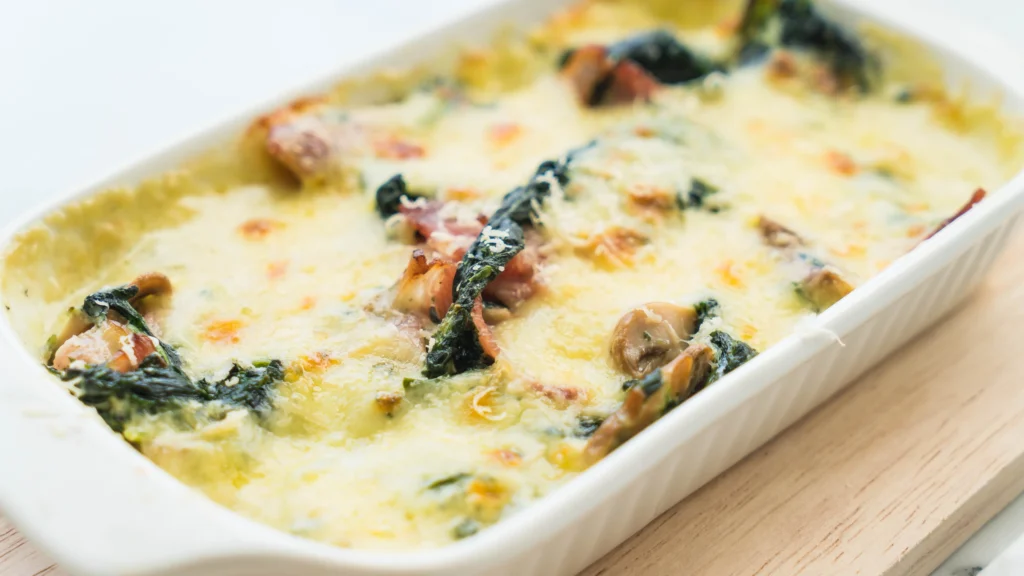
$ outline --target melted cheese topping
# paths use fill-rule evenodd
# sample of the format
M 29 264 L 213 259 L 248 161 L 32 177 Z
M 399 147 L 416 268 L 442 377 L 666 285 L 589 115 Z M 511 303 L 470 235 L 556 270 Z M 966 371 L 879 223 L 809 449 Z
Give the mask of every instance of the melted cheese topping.
M 333 110 L 349 120 L 383 129 L 403 146 L 412 142 L 423 152 L 353 155 L 343 168 L 357 177 L 297 192 L 292 186 L 265 181 L 170 200 L 184 218 L 141 235 L 121 258 L 111 258 L 89 284 L 51 300 L 45 310 L 77 305 L 88 291 L 153 270 L 167 274 L 174 286 L 173 302 L 156 316 L 162 339 L 177 347 L 191 376 L 221 377 L 233 363 L 278 358 L 289 367 L 265 421 L 238 409 L 222 419 L 191 427 L 174 415 L 137 415 L 124 432 L 157 464 L 235 511 L 286 531 L 345 547 L 400 548 L 440 546 L 508 516 L 570 481 L 580 470 L 580 418 L 607 416 L 622 403 L 624 375 L 608 353 L 611 331 L 623 313 L 653 300 L 688 305 L 711 296 L 722 304 L 715 326 L 763 351 L 814 313 L 793 289 L 794 273 L 785 255 L 762 242 L 755 223 L 763 214 L 797 231 L 818 256 L 857 286 L 913 247 L 963 204 L 976 187 L 995 188 L 1011 174 L 1021 157 L 982 128 L 949 128 L 947 99 L 896 103 L 884 88 L 862 98 L 823 95 L 799 79 L 773 79 L 763 66 L 751 66 L 692 85 L 663 88 L 650 103 L 604 108 L 581 108 L 569 84 L 551 70 L 498 97 L 454 99 L 435 88 L 417 92 L 394 104 Z M 414 247 L 397 240 L 374 210 L 374 191 L 385 179 L 402 172 L 411 187 L 449 201 L 446 215 L 465 222 L 493 211 L 504 193 L 526 182 L 539 163 L 597 139 L 571 163 L 569 184 L 554 189 L 537 216 L 537 228 L 543 236 L 542 289 L 493 329 L 501 352 L 492 368 L 406 387 L 406 379 L 420 379 L 431 326 L 410 331 L 376 310 L 401 275 Z M 652 25 L 654 16 L 629 5 L 592 3 L 578 9 L 560 44 L 615 40 Z M 703 208 L 678 209 L 675 198 L 697 179 L 718 188 Z M 685 32 L 685 39 L 714 49 L 714 31 Z

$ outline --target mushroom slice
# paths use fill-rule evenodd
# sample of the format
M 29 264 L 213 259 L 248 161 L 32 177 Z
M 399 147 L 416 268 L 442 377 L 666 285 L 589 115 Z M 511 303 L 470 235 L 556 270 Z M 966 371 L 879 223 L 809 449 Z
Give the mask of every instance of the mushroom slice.
M 689 338 L 696 329 L 697 313 L 692 307 L 686 307 L 664 302 L 653 302 L 632 310 L 620 319 L 613 332 L 610 350 L 613 361 L 619 369 L 637 378 L 645 376 L 671 361 L 683 351 L 683 341 Z
M 584 449 L 584 460 L 589 464 L 596 462 L 637 434 L 667 412 L 687 399 L 709 379 L 714 361 L 714 352 L 708 345 L 696 344 L 690 346 L 667 365 L 633 384 L 627 392 L 625 400 L 617 411 L 605 419 L 588 441 Z
M 806 243 L 800 235 L 771 219 L 761 216 L 758 221 L 758 227 L 765 244 L 779 250 L 788 260 L 799 264 L 797 274 L 806 274 L 795 282 L 796 292 L 810 303 L 815 312 L 821 313 L 853 290 L 853 286 L 843 278 L 837 270 L 815 256 L 811 251 L 804 247 Z
M 822 268 L 814 270 L 799 283 L 799 293 L 810 302 L 815 311 L 822 312 L 830 307 L 852 291 L 853 287 L 834 270 L 830 268 Z
M 136 286 L 139 290 L 135 297 L 131 298 L 133 303 L 138 301 L 148 296 L 158 296 L 169 295 L 172 291 L 172 286 L 166 275 L 158 272 L 151 272 L 140 275 L 131 282 L 131 285 Z
M 789 248 L 801 245 L 805 242 L 798 234 L 776 221 L 761 215 L 758 221 L 758 227 L 766 244 L 776 248 Z
M 151 272 L 140 275 L 132 281 L 131 285 L 138 288 L 138 293 L 128 301 L 139 313 L 145 316 L 151 312 L 155 305 L 159 305 L 159 298 L 171 295 L 172 287 L 170 280 L 164 274 L 157 272 Z M 152 320 L 148 316 L 147 321 Z

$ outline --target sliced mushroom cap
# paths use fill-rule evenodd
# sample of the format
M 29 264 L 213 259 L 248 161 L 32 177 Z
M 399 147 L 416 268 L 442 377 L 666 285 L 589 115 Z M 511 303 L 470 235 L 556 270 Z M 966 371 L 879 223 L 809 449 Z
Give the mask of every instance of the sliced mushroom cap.
M 680 402 L 688 398 L 698 391 L 708 381 L 714 361 L 714 353 L 709 346 L 702 344 L 692 344 L 681 355 L 662 369 L 662 375 L 667 391 L 676 402 Z
M 140 290 L 130 301 L 131 306 L 147 318 L 148 323 L 155 320 L 149 316 L 166 301 L 163 299 L 172 293 L 172 286 L 170 281 L 164 274 L 157 272 L 148 272 L 137 277 L 129 284 L 136 287 Z
M 798 246 L 803 244 L 803 240 L 798 234 L 776 221 L 766 217 L 760 216 L 758 222 L 758 227 L 764 240 L 767 245 L 777 248 L 788 248 Z
M 618 410 L 604 420 L 588 441 L 583 451 L 585 463 L 591 464 L 602 458 L 655 421 L 671 409 L 687 399 L 706 384 L 714 363 L 714 353 L 708 345 L 694 344 L 688 347 L 671 362 L 656 373 L 652 373 L 629 389 L 623 403 Z
M 172 286 L 169 279 L 164 274 L 157 272 L 151 272 L 140 275 L 131 282 L 131 285 L 136 286 L 139 290 L 138 294 L 132 299 L 134 303 L 148 296 L 161 296 L 170 294 L 172 291 Z
M 654 302 L 632 310 L 620 319 L 613 332 L 610 350 L 613 361 L 618 368 L 635 377 L 642 377 L 670 362 L 683 351 L 683 340 L 690 338 L 696 328 L 697 314 L 693 308 L 664 302 Z
M 829 268 L 823 268 L 814 271 L 802 280 L 799 286 L 799 291 L 811 304 L 817 312 L 822 312 L 830 307 L 853 290 L 853 286 L 841 277 L 836 271 Z

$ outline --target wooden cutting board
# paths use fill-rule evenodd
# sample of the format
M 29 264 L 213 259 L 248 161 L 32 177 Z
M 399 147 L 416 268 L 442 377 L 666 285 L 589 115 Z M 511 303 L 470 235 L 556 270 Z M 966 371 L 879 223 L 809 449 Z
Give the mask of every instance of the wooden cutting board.
M 1024 235 L 1017 234 L 985 283 L 956 313 L 884 362 L 838 396 L 668 512 L 584 572 L 588 576 L 608 574 L 748 576 L 754 574 L 804 575 L 859 574 L 863 575 L 928 574 L 990 518 L 1024 490 L 1024 314 L 1024 255 Z M 0 517 L 0 576 L 65 575 Z

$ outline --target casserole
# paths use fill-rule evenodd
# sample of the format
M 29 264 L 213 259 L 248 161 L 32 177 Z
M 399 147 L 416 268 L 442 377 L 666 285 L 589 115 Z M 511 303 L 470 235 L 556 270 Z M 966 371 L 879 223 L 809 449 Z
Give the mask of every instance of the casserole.
M 712 454 L 705 453 L 711 460 L 708 466 L 700 465 L 690 469 L 683 476 L 682 481 L 679 486 L 673 486 L 669 496 L 659 501 L 653 500 L 636 502 L 636 506 L 626 506 L 641 519 L 649 515 L 655 508 L 662 507 L 671 501 L 671 497 L 681 495 L 683 491 L 680 487 L 692 486 L 706 475 L 710 470 L 714 469 L 718 466 L 726 465 L 730 458 L 729 454 L 737 455 L 746 449 L 753 447 L 753 443 L 763 439 L 761 436 L 763 432 L 762 428 L 769 430 L 776 428 L 784 423 L 791 416 L 785 415 L 785 411 L 779 412 L 772 414 L 761 412 L 761 407 L 756 408 L 750 404 L 741 404 L 737 405 L 733 404 L 732 407 L 740 408 L 740 413 L 733 415 L 731 419 L 732 423 L 740 422 L 752 419 L 747 417 L 743 417 L 745 411 L 745 416 L 754 416 L 753 421 L 746 421 L 745 424 L 751 424 L 758 423 L 758 425 L 753 425 L 749 428 L 732 428 L 740 435 L 727 442 L 730 436 L 720 437 L 716 440 L 715 448 Z M 889 344 L 885 342 L 879 343 L 879 339 L 864 341 L 859 341 L 856 336 L 862 332 L 851 333 L 852 324 L 843 325 L 842 320 L 846 318 L 848 323 L 852 322 L 850 313 L 843 317 L 843 311 L 850 310 L 850 306 L 855 305 L 844 300 L 830 315 L 822 318 L 822 322 L 832 322 L 824 325 L 844 337 L 849 349 L 856 351 L 861 346 L 870 344 L 870 348 L 861 355 L 856 355 L 856 363 L 852 362 L 849 356 L 850 353 L 845 353 L 841 356 L 846 361 L 840 363 L 838 367 L 839 371 L 835 374 L 830 374 L 829 380 L 834 376 L 840 380 L 844 380 L 860 367 L 863 367 L 863 362 L 873 357 L 877 357 Z M 795 414 L 815 401 L 815 399 L 820 400 L 819 392 L 827 392 L 827 386 L 822 390 L 816 390 L 800 389 L 818 382 L 810 382 L 812 383 L 801 382 L 796 385 L 791 384 L 786 386 L 785 398 L 797 399 L 796 407 L 792 413 Z M 587 473 L 591 475 L 589 478 L 603 478 L 602 482 L 606 483 L 602 489 L 625 492 L 623 481 L 616 481 L 608 476 L 611 472 L 599 472 L 599 470 L 604 470 L 608 469 L 606 465 L 601 464 Z M 801 341 L 806 348 L 802 352 L 814 352 L 815 346 L 822 346 L 829 341 L 827 333 L 821 332 L 814 332 L 810 335 L 805 335 Z M 702 426 L 708 416 L 707 412 L 698 415 L 693 411 L 697 408 L 686 409 L 690 406 L 695 406 L 699 403 L 695 402 L 690 405 L 685 405 L 678 410 L 687 412 L 687 426 Z M 757 384 L 752 385 L 752 381 L 751 370 L 739 372 L 732 378 L 733 382 L 745 379 L 748 388 L 744 389 L 744 393 L 749 394 L 755 394 L 761 384 L 768 385 L 763 379 Z M 652 449 L 654 450 L 646 454 L 646 465 L 650 466 L 659 461 L 658 456 L 667 454 L 668 446 L 663 445 Z M 646 477 L 644 481 L 658 483 L 663 486 L 669 486 L 671 479 L 680 477 L 672 475 L 657 474 Z M 940 311 L 952 303 L 952 299 L 957 295 L 953 292 L 948 292 L 947 297 L 935 296 L 940 300 L 935 303 L 936 310 Z M 934 246 L 942 246 L 941 241 L 945 241 L 948 246 L 949 233 L 945 238 L 938 238 L 930 245 L 923 246 L 920 253 L 924 254 L 928 254 L 935 251 Z M 559 568 L 559 558 L 544 558 L 545 564 L 535 566 L 546 571 L 550 569 L 555 570 Z M 942 283 L 944 289 L 952 290 L 958 284 L 969 284 L 968 280 L 975 278 L 969 274 L 965 277 L 957 276 L 957 280 L 963 278 L 964 282 Z M 653 437 L 658 435 L 655 430 L 664 429 L 667 424 L 664 422 L 650 429 L 647 434 L 640 437 L 636 442 L 641 442 L 643 438 L 649 437 Z M 760 378 L 767 378 L 773 374 L 768 366 L 772 366 L 766 361 L 762 361 L 761 372 L 757 372 Z M 976 261 L 972 260 L 975 269 L 980 268 L 989 260 L 988 257 L 992 250 L 988 250 Z M 726 388 L 723 384 L 722 388 L 709 390 L 708 394 L 705 395 L 706 398 L 721 398 L 721 395 L 726 394 L 722 390 L 731 388 Z M 899 290 L 892 290 L 891 285 L 885 297 L 876 292 L 873 296 L 885 302 L 886 296 L 897 296 L 901 295 Z M 995 196 L 1001 205 L 1012 206 L 1009 202 L 1008 198 L 1013 198 L 1006 194 L 1002 194 Z M 779 354 L 775 354 L 776 349 L 784 345 L 780 344 L 766 353 L 764 357 L 770 359 L 777 359 Z M 985 221 L 977 214 L 973 214 L 967 218 L 963 222 L 968 222 Z M 968 224 L 958 222 L 950 228 L 950 235 L 952 230 L 971 230 L 963 228 Z M 484 533 L 478 537 L 479 542 L 495 542 L 494 538 L 487 540 L 489 533 Z M 69 435 L 75 437 L 68 442 L 75 443 L 83 441 L 76 429 L 74 433 Z M 643 490 L 640 492 L 646 495 L 661 494 L 665 491 L 656 489 L 652 491 Z M 862 307 L 861 312 L 868 313 L 872 312 L 872 309 L 867 303 L 861 303 Z M 602 542 L 596 539 L 588 539 L 588 541 L 594 545 L 596 549 L 600 549 Z M 896 320 L 908 330 L 913 329 L 915 323 L 911 322 L 905 324 L 900 320 Z M 961 271 L 957 271 L 957 274 L 970 272 L 975 274 L 978 270 L 971 270 L 971 266 Z M 979 208 L 978 212 L 981 214 L 989 214 L 989 219 L 994 218 L 992 211 L 985 211 Z M 19 520 L 16 509 L 18 505 L 13 505 L 12 517 L 16 520 Z M 573 513 L 584 513 L 587 507 L 581 507 L 573 509 Z M 887 330 L 883 332 L 896 341 L 900 336 L 894 336 L 892 332 Z M 566 547 L 561 550 L 566 553 L 571 549 L 574 551 L 580 551 L 578 547 Z M 85 431 L 92 423 L 83 421 L 83 436 L 85 436 Z M 173 525 L 173 521 L 166 523 L 160 522 L 162 528 L 167 528 Z M 20 434 L 17 438 L 37 438 L 32 435 Z M 206 545 L 213 545 L 215 540 L 204 538 Z M 913 252 L 909 258 L 914 261 L 919 261 L 913 256 L 918 256 L 919 252 Z M 684 418 L 678 414 L 673 416 L 673 421 L 679 421 Z M 858 291 L 858 294 L 868 289 L 872 285 L 868 284 Z M 554 528 L 558 528 L 558 522 L 554 523 L 548 523 L 547 526 Z M 191 518 L 186 517 L 179 520 L 184 523 L 191 522 Z M 631 461 L 628 457 L 625 456 L 618 458 L 618 461 Z M 168 504 L 172 501 L 170 497 L 174 490 L 169 489 L 168 496 Z M 60 418 L 60 426 L 67 425 L 67 420 Z M 571 560 L 573 567 L 578 565 L 579 559 Z M 809 358 L 797 353 L 793 358 Z M 67 460 L 61 460 L 61 465 L 67 465 L 71 463 Z M 151 510 L 146 510 L 146 514 L 159 511 L 155 508 Z M 673 455 L 681 454 L 687 450 L 678 448 L 679 452 Z M 97 508 L 97 517 L 102 516 L 102 512 Z M 636 490 L 628 490 L 629 494 L 637 494 Z M 611 513 L 610 518 L 622 519 Z M 979 255 L 976 250 L 968 256 Z M 523 515 L 530 516 L 530 510 L 527 510 Z M 646 446 L 650 447 L 652 441 L 646 441 Z M 5 506 L 9 505 L 7 498 L 4 498 Z M 76 479 L 77 483 L 89 479 Z M 158 474 L 159 482 L 165 479 Z M 264 549 L 273 549 L 272 547 L 260 546 Z M 159 559 L 159 553 L 158 555 L 149 558 L 155 559 Z M 15 438 L 15 435 L 7 435 L 7 438 Z M 463 567 L 453 567 L 452 570 L 458 570 Z M 82 503 L 74 504 L 81 509 Z M 865 298 L 861 298 L 852 300 L 858 302 Z M 109 505 L 109 502 L 103 501 L 102 505 Z M 707 404 L 713 400 L 707 400 L 702 404 Z M 720 406 L 724 408 L 730 404 L 727 403 Z M 51 493 L 46 497 L 53 497 L 55 493 Z M 263 567 L 274 566 L 270 564 L 264 564 Z M 704 457 L 698 457 L 694 460 L 699 461 Z M 627 526 L 634 523 L 629 522 L 624 522 Z M 274 536 L 274 542 L 281 536 Z M 782 372 L 773 373 L 777 375 L 784 373 L 784 369 Z M 873 308 L 874 312 L 878 312 L 879 308 Z M 990 240 L 997 240 L 997 237 L 991 237 Z M 587 485 L 579 484 L 578 486 L 582 488 Z M 552 503 L 552 508 L 557 509 L 556 505 Z M 512 519 L 510 522 L 518 521 L 520 519 Z M 28 408 L 29 412 L 33 412 L 33 408 Z M 103 554 L 109 558 L 112 554 Z M 794 397 L 787 397 L 793 392 Z M 659 437 L 665 439 L 664 433 Z M 739 403 L 738 397 L 733 399 Z M 964 255 L 958 252 L 954 255 Z M 34 415 L 38 416 L 40 415 L 37 411 Z M 700 436 L 695 438 L 709 438 Z M 100 500 L 107 500 L 104 498 L 97 498 Z M 639 467 L 634 469 L 639 470 L 643 469 Z M 107 485 L 113 488 L 114 484 Z M 430 568 L 426 565 L 423 565 L 424 568 Z M 152 517 L 149 522 L 154 522 Z M 49 405 L 48 402 L 46 405 L 48 410 Z M 106 466 L 100 466 L 105 470 Z M 178 542 L 178 538 L 175 538 L 175 542 Z M 354 554 L 356 558 L 360 554 Z M 919 256 L 920 259 L 926 256 Z M 931 247 L 931 252 L 927 249 Z M 878 282 L 873 285 L 878 286 Z M 710 444 L 705 446 L 710 448 Z M 31 528 L 29 532 L 32 536 Z M 231 536 L 235 536 L 232 531 Z M 81 534 L 78 539 L 82 539 Z M 787 347 L 793 348 L 793 345 Z M 28 427 L 32 424 L 26 424 Z M 95 462 L 95 459 L 89 461 Z M 228 540 L 234 540 L 229 537 Z M 605 540 L 607 543 L 611 540 Z M 742 374 L 743 378 L 739 378 Z M 467 540 L 466 544 L 470 544 Z M 505 550 L 507 554 L 509 550 Z M 960 234 L 967 234 L 963 232 Z

